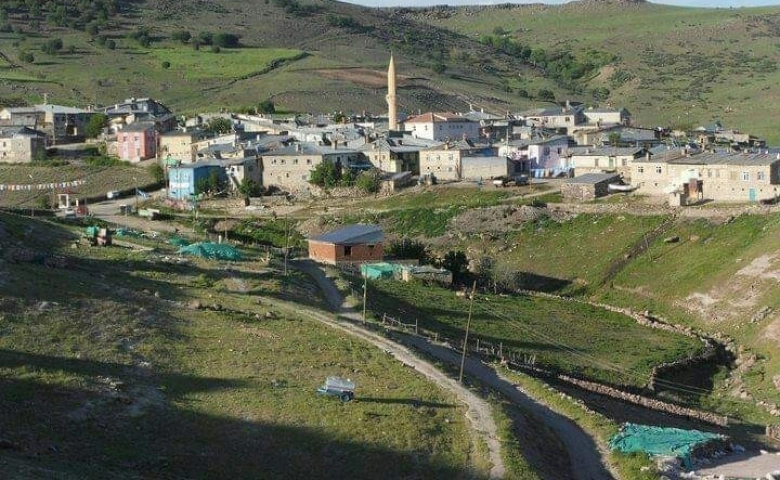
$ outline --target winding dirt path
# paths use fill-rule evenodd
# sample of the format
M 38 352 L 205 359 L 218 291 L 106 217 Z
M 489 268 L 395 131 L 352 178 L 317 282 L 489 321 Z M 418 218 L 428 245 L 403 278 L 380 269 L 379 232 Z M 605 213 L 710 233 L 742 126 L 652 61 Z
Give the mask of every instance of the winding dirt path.
M 355 324 L 362 321 L 361 314 L 344 305 L 341 295 L 333 283 L 315 263 L 308 261 L 294 261 L 292 266 L 310 275 L 319 285 L 328 302 L 343 320 L 335 322 L 322 313 L 311 312 L 317 319 L 328 323 L 366 340 L 393 354 L 401 361 L 413 367 L 443 387 L 453 391 L 469 408 L 468 417 L 474 427 L 487 441 L 493 466 L 491 473 L 492 478 L 503 478 L 505 470 L 500 454 L 500 446 L 490 408 L 486 402 L 417 356 L 403 345 L 361 328 Z M 534 399 L 512 382 L 475 358 L 467 357 L 464 367 L 466 373 L 505 395 L 516 404 L 543 420 L 546 425 L 557 434 L 567 449 L 570 462 L 570 478 L 577 480 L 610 480 L 618 477 L 607 465 L 605 448 L 599 445 L 574 422 Z M 439 360 L 458 366 L 460 365 L 460 354 L 442 345 L 436 345 L 423 338 L 410 335 L 396 334 L 405 344 L 433 356 Z

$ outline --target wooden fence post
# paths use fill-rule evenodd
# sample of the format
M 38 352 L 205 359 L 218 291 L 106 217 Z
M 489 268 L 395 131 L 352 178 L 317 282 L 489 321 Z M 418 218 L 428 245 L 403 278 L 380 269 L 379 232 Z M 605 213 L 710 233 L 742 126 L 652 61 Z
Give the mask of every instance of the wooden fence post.
M 418 320 L 419 319 L 415 318 L 415 335 L 418 335 Z
M 479 338 L 476 338 L 476 351 L 478 355 L 480 352 L 480 343 Z

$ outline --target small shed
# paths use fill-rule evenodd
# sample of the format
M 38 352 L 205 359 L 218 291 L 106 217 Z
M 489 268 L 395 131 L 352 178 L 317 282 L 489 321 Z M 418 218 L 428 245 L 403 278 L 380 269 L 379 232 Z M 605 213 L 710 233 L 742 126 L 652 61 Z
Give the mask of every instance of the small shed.
M 561 193 L 565 201 L 579 202 L 590 201 L 609 194 L 609 184 L 614 183 L 618 183 L 620 179 L 619 175 L 607 173 L 588 173 L 574 178 L 561 185 Z
M 309 250 L 309 258 L 318 262 L 334 265 L 349 265 L 367 262 L 380 262 L 383 258 L 383 233 L 380 227 L 376 225 L 355 224 L 318 236 L 308 238 Z

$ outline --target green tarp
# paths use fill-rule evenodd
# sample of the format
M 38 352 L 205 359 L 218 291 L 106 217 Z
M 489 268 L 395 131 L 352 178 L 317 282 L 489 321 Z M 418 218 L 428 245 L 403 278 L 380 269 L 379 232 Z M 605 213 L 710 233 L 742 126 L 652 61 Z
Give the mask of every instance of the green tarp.
M 673 456 L 681 458 L 686 467 L 691 467 L 691 452 L 697 447 L 705 444 L 714 440 L 726 440 L 723 435 L 695 430 L 688 430 L 641 425 L 626 423 L 621 429 L 609 442 L 610 449 L 620 451 L 625 453 L 642 452 L 652 455 Z
M 179 246 L 181 247 L 186 246 L 190 244 L 190 242 L 183 238 L 175 236 L 174 236 L 169 239 L 169 243 L 172 245 Z
M 185 255 L 191 255 L 209 259 L 232 260 L 241 260 L 241 254 L 236 248 L 226 244 L 220 244 L 208 242 L 202 242 L 184 246 L 182 246 L 177 253 Z

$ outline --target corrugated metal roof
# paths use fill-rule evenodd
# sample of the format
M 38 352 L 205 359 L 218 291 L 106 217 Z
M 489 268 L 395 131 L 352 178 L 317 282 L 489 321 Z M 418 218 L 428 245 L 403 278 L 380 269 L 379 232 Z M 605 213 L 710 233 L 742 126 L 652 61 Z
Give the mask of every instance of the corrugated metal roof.
M 345 245 L 370 244 L 381 243 L 383 240 L 383 233 L 380 227 L 376 225 L 369 225 L 357 224 L 349 226 L 315 237 L 312 237 L 308 240 L 312 241 Z

